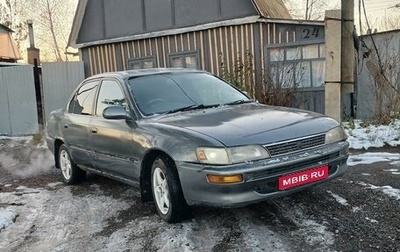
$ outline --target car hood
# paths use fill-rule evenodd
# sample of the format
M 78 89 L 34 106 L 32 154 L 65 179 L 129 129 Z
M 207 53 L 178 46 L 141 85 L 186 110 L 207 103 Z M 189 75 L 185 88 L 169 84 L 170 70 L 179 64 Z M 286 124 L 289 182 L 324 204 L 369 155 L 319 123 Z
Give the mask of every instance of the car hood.
M 171 126 L 179 128 L 183 128 L 203 134 L 213 138 L 219 141 L 226 146 L 234 146 L 252 144 L 267 144 L 311 135 L 323 133 L 339 125 L 335 120 L 313 112 L 295 109 L 263 105 L 258 103 L 245 104 L 236 105 L 184 112 L 152 118 L 153 123 L 158 124 Z

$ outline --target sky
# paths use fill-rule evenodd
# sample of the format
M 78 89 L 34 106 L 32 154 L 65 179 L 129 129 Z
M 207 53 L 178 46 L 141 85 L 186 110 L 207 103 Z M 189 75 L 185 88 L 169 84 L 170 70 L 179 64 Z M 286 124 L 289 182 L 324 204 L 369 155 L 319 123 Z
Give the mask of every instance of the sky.
M 387 26 L 387 22 L 390 22 L 391 19 L 400 19 L 400 8 L 393 7 L 397 4 L 400 4 L 400 0 L 364 0 L 367 14 L 369 22 L 372 28 L 373 29 L 377 28 L 378 30 L 382 30 L 381 26 Z M 355 16 L 358 21 L 359 14 L 359 9 L 358 5 L 359 1 L 355 0 L 356 4 L 355 9 Z M 361 20 L 365 20 L 364 14 L 362 13 Z M 360 26 L 359 25 L 357 20 L 356 22 L 356 26 Z
M 393 8 L 396 4 L 400 4 L 400 0 L 364 0 L 366 11 L 370 25 L 373 29 L 378 28 L 378 30 L 381 30 L 382 22 L 395 18 L 400 19 L 400 8 Z M 358 28 L 359 24 L 359 2 L 362 0 L 354 0 L 355 7 L 354 10 L 355 19 L 355 23 Z M 341 4 L 341 0 L 328 0 L 328 9 L 340 9 Z M 306 0 L 299 0 L 301 1 L 296 1 L 298 9 L 303 8 L 306 4 Z M 365 19 L 364 14 L 362 9 L 361 17 L 362 23 L 365 23 Z

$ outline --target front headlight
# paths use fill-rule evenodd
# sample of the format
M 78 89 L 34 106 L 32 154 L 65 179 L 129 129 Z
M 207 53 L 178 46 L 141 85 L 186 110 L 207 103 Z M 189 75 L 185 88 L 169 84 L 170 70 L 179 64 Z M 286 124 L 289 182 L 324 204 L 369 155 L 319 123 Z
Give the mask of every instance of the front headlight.
M 342 127 L 339 126 L 327 132 L 325 138 L 325 144 L 328 144 L 336 142 L 345 141 L 347 138 L 347 136 L 345 132 L 342 128 Z
M 196 153 L 198 159 L 200 163 L 219 165 L 226 165 L 244 162 L 249 161 L 253 161 L 268 158 L 270 157 L 268 151 L 261 146 L 255 145 L 251 145 L 249 146 L 245 146 L 226 148 L 201 147 L 197 148 Z

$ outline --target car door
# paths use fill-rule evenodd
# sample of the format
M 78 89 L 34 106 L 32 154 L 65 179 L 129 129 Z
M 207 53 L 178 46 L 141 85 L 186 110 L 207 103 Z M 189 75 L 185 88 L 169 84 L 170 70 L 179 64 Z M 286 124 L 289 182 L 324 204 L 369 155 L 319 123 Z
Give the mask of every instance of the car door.
M 93 116 L 94 110 L 94 102 L 96 95 L 98 84 L 99 83 L 96 79 L 95 81 L 89 81 L 81 85 L 81 86 L 75 93 L 69 103 L 64 117 L 63 134 L 65 142 L 67 145 L 71 156 L 75 163 L 90 167 L 92 166 L 93 153 L 89 147 L 89 129 L 90 121 Z
M 134 154 L 134 147 L 132 133 L 132 129 L 135 122 L 127 120 L 110 120 L 103 117 L 103 110 L 109 106 L 118 105 L 123 107 L 130 113 L 128 102 L 119 81 L 115 79 L 104 79 L 101 83 L 96 103 L 96 109 L 95 116 L 92 118 L 90 128 L 90 142 L 96 156 L 95 163 L 95 167 L 99 170 L 106 173 L 132 180 L 137 180 L 139 176 L 138 159 Z

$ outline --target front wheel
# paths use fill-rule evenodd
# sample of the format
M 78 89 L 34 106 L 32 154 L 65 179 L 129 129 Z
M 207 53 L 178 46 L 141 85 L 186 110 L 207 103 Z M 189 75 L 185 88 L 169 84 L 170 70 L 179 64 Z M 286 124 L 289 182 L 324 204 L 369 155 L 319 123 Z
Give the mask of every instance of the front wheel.
M 75 184 L 83 180 L 86 176 L 86 172 L 81 169 L 75 164 L 71 158 L 68 150 L 64 144 L 60 146 L 58 158 L 60 168 L 63 180 L 66 184 Z
M 190 213 L 190 208 L 187 204 L 184 198 L 179 179 L 175 166 L 172 161 L 165 157 L 159 157 L 153 162 L 152 169 L 151 183 L 152 191 L 156 207 L 159 214 L 165 221 L 169 223 L 173 223 L 178 222 L 188 217 Z

